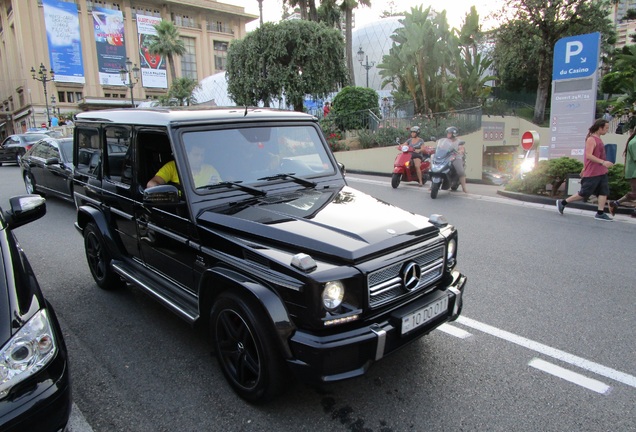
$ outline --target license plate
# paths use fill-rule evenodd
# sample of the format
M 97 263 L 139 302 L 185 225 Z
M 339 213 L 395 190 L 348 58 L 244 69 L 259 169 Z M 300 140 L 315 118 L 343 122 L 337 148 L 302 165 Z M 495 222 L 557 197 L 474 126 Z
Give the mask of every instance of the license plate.
M 402 325 L 401 334 L 404 334 L 417 328 L 429 322 L 438 316 L 446 312 L 448 308 L 448 297 L 446 296 L 402 318 Z

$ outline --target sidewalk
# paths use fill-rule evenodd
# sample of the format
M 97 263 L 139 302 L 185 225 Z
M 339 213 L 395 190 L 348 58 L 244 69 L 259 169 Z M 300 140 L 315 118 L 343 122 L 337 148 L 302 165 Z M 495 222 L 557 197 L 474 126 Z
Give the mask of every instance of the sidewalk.
M 550 206 L 554 206 L 556 211 L 555 205 L 557 198 L 548 196 L 527 194 L 515 192 L 507 191 L 501 186 L 494 186 L 476 182 L 473 180 L 467 179 L 468 189 L 471 195 L 475 195 L 489 197 L 502 197 L 525 202 Z M 585 210 L 593 212 L 597 211 L 597 206 L 595 202 L 585 202 L 579 201 L 574 203 L 568 204 L 568 209 L 572 209 Z M 361 171 L 347 168 L 347 174 L 354 174 L 390 177 L 390 173 L 384 173 Z M 617 214 L 632 215 L 633 207 L 620 206 L 617 211 Z M 426 187 L 430 186 L 430 182 L 428 182 Z M 608 208 L 606 204 L 606 212 Z

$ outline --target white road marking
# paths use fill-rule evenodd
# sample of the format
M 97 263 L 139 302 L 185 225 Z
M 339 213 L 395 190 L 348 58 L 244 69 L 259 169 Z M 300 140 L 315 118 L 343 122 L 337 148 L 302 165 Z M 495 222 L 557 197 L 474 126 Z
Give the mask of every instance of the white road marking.
M 568 353 L 514 334 L 474 320 L 466 317 L 461 316 L 455 321 L 461 324 L 526 348 L 547 356 L 575 366 L 602 376 L 622 383 L 632 387 L 636 388 L 636 377 L 628 374 L 602 365 Z
M 79 408 L 73 402 L 71 413 L 67 427 L 68 432 L 93 432 L 92 427 L 88 423 Z
M 592 379 L 585 376 L 553 364 L 537 358 L 533 358 L 528 364 L 530 366 L 547 373 L 570 382 L 586 388 L 600 394 L 607 394 L 611 388 L 611 387 L 598 380 Z
M 453 326 L 446 323 L 445 323 L 440 326 L 436 329 L 443 332 L 456 337 L 463 339 L 465 339 L 471 336 L 472 336 L 472 334 L 462 329 Z

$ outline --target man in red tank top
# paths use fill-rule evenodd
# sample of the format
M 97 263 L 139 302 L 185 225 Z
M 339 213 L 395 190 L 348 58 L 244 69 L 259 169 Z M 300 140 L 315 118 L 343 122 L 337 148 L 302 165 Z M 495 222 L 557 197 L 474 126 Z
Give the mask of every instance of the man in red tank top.
M 608 168 L 614 165 L 612 162 L 606 160 L 605 148 L 601 136 L 606 134 L 609 130 L 609 122 L 604 119 L 597 119 L 590 128 L 586 138 L 585 149 L 584 169 L 581 173 L 581 187 L 579 192 L 563 200 L 557 200 L 556 206 L 560 214 L 562 214 L 566 206 L 570 203 L 581 200 L 586 200 L 592 195 L 598 196 L 598 209 L 594 219 L 602 221 L 612 221 L 613 219 L 604 212 L 605 204 L 609 193 L 608 176 Z

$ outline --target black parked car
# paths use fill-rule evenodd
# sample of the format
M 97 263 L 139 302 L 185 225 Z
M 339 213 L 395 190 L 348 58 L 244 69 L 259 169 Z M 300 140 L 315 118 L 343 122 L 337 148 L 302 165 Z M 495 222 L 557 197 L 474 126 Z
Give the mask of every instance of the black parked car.
M 49 136 L 45 134 L 33 133 L 26 133 L 24 134 L 17 134 L 8 136 L 2 143 L 0 146 L 0 167 L 4 163 L 12 163 L 19 164 L 21 158 L 24 154 L 36 142 Z
M 423 216 L 412 214 L 348 187 L 316 118 L 303 113 L 259 108 L 188 108 L 87 111 L 76 116 L 74 149 L 74 196 L 77 208 L 76 228 L 83 234 L 87 264 L 98 286 L 104 289 L 123 288 L 126 281 L 141 288 L 190 324 L 209 330 L 210 341 L 227 381 L 240 396 L 251 402 L 265 401 L 285 389 L 292 374 L 312 382 L 333 382 L 362 375 L 376 362 L 460 315 L 466 278 L 457 269 L 458 232 L 442 215 Z
M 507 184 L 511 180 L 512 176 L 507 173 L 505 173 L 494 167 L 488 166 L 484 166 L 482 169 L 482 181 L 486 184 L 499 186 Z
M 42 217 L 46 213 L 45 199 L 35 194 L 10 198 L 10 211 L 4 212 L 0 209 L 0 430 L 5 432 L 63 431 L 68 421 L 72 404 L 66 346 L 54 310 L 42 293 L 27 258 L 17 242 L 11 230 Z
M 30 194 L 37 193 L 44 195 L 54 195 L 69 201 L 73 201 L 72 178 L 72 172 L 73 166 L 72 162 L 73 142 L 72 138 L 55 139 L 51 138 L 46 138 L 37 142 L 29 149 L 21 159 L 20 164 L 26 192 Z

